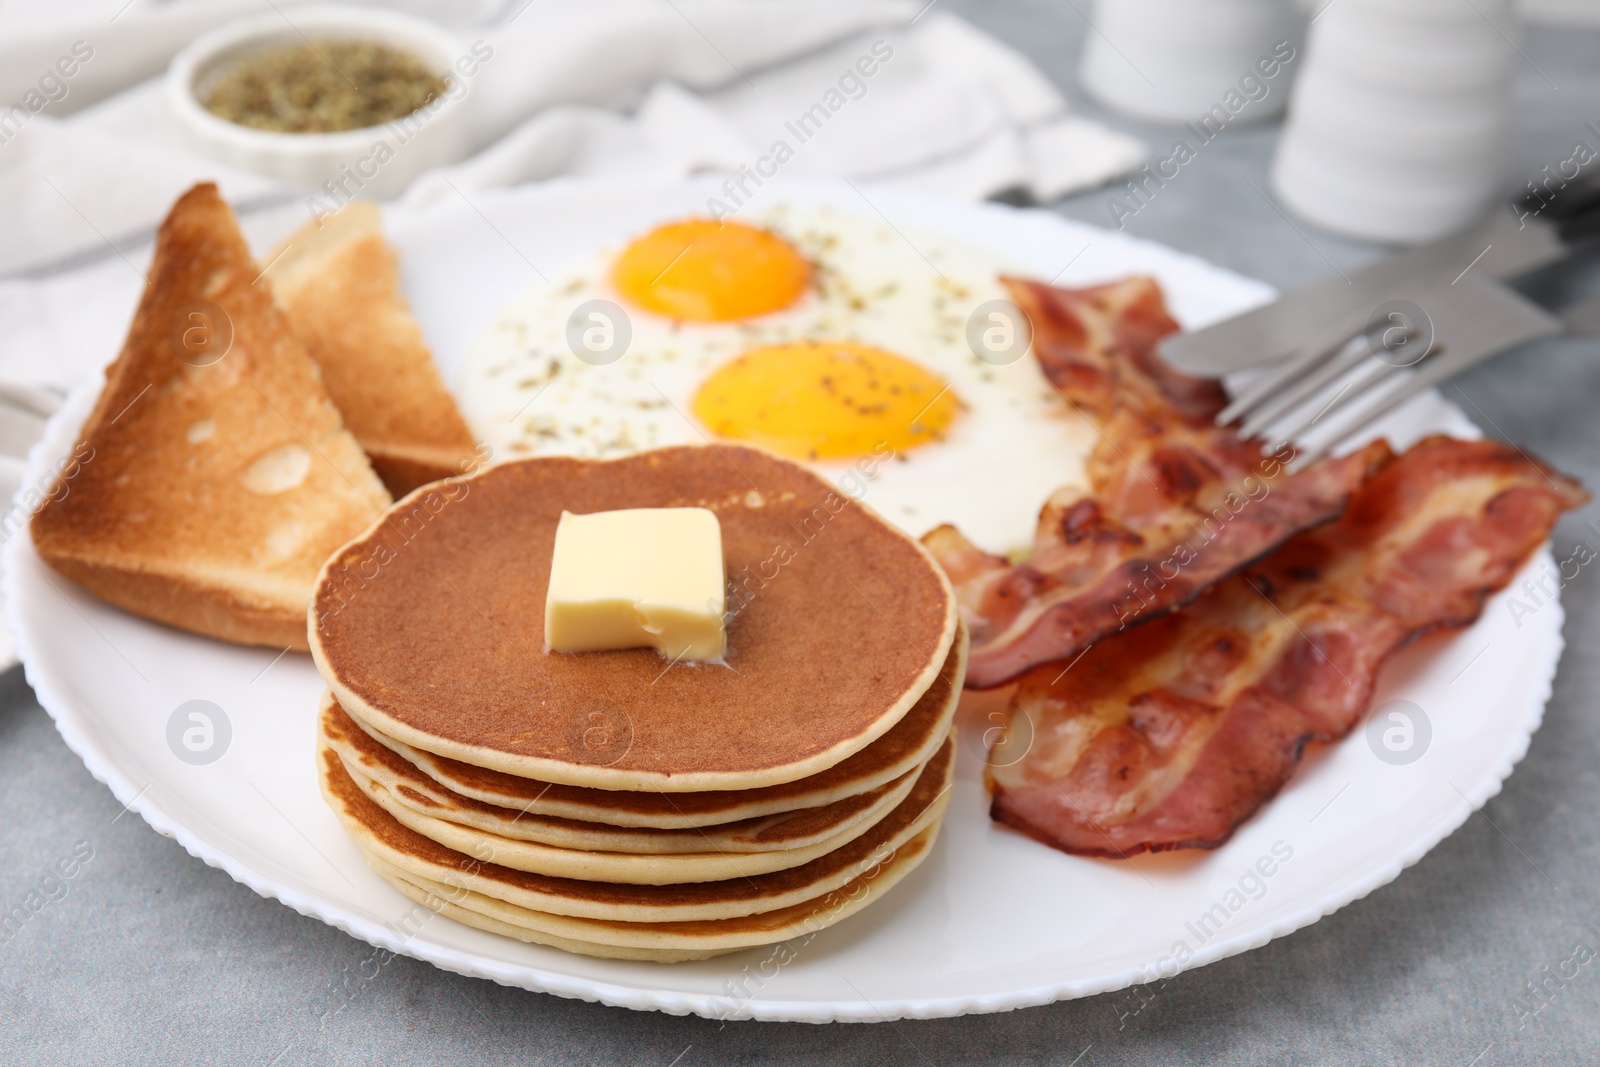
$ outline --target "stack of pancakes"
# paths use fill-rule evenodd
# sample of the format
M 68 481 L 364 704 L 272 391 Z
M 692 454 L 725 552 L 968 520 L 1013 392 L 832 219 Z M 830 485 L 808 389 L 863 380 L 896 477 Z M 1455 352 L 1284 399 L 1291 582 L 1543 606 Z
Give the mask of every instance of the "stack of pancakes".
M 491 932 L 594 956 L 665 961 L 697 959 L 813 933 L 860 910 L 907 875 L 930 852 L 946 805 L 954 764 L 951 723 L 964 678 L 966 647 L 949 584 L 920 546 L 798 465 L 747 447 L 684 447 L 604 462 L 549 458 L 517 462 L 418 490 L 328 562 L 311 608 L 312 653 L 330 688 L 320 719 L 319 769 L 326 798 L 375 871 L 429 909 Z M 729 580 L 729 650 L 725 664 L 672 664 L 650 649 L 570 654 L 543 652 L 543 608 L 555 528 L 561 513 L 685 505 L 712 508 L 719 516 Z

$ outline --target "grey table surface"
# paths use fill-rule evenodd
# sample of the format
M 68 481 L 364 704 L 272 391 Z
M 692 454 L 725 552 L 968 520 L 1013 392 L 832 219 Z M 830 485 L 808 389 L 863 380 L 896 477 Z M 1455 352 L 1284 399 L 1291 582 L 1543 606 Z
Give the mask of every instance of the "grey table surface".
M 871 1025 L 725 1023 L 612 1008 L 497 986 L 402 957 L 376 967 L 371 947 L 244 888 L 126 813 L 62 742 L 17 669 L 0 680 L 0 904 L 19 903 L 58 859 L 92 854 L 56 899 L 0 948 L 0 1060 L 19 1062 L 634 1064 L 683 1067 L 764 1061 L 833 1064 L 1436 1064 L 1451 1067 L 1600 1062 L 1600 966 L 1573 965 L 1539 1014 L 1519 1020 L 1513 999 L 1584 946 L 1600 951 L 1600 581 L 1585 568 L 1564 592 L 1567 644 L 1543 726 L 1503 791 L 1398 880 L 1290 937 L 1169 981 L 1146 1004 L 1118 993 L 995 1015 Z M 1370 260 L 1382 251 L 1290 222 L 1262 196 L 1276 125 L 1227 131 L 1128 223 L 1126 229 L 1281 286 L 1296 286 Z M 1600 340 L 1555 340 L 1502 356 L 1446 390 L 1486 432 L 1515 442 L 1600 487 Z M 1521 46 L 1514 155 L 1519 174 L 1568 158 L 1586 120 L 1600 120 L 1600 32 L 1534 28 Z M 1165 155 L 1172 133 L 1108 116 L 1081 96 L 1071 74 L 1088 25 L 1074 1 L 944 2 L 1028 55 L 1088 113 L 1135 134 Z M 1565 519 L 1555 534 L 1560 559 L 1582 542 L 1600 550 L 1594 505 Z M 1111 222 L 1105 189 L 1053 205 L 1065 216 L 1103 225 Z

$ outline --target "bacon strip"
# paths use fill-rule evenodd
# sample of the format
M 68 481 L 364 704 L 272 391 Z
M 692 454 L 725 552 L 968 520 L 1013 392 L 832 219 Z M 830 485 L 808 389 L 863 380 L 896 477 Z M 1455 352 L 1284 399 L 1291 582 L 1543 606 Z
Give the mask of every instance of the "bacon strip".
M 1103 636 L 1174 610 L 1238 568 L 1268 553 L 1298 531 L 1338 517 L 1351 491 L 1390 454 L 1383 443 L 1288 474 L 1291 448 L 1263 458 L 1261 440 L 1246 441 L 1211 422 L 1227 401 L 1217 381 L 1184 375 L 1166 366 L 1154 351 L 1157 340 L 1176 329 L 1153 279 L 1138 277 L 1077 291 L 1012 279 L 1003 279 L 1032 322 L 1035 352 L 1047 377 L 1067 401 L 1096 424 L 1102 435 L 1086 466 L 1088 489 L 1072 487 L 1057 492 L 1042 510 L 1031 556 L 1022 564 L 985 553 L 948 525 L 923 537 L 957 589 L 972 642 L 966 685 L 984 689 L 1008 682 L 1034 665 L 1072 657 Z
M 1426 632 L 1472 624 L 1489 594 L 1504 587 L 1531 553 L 1544 542 L 1560 513 L 1588 499 L 1578 484 L 1498 442 L 1432 437 L 1380 470 L 1353 498 L 1342 520 L 1298 536 L 1271 557 L 1218 585 L 1182 611 L 1100 642 L 1068 669 L 1053 663 L 1024 676 L 1009 708 L 1009 727 L 989 766 L 993 818 L 1065 851 L 1111 858 L 1174 848 L 1215 848 L 1287 783 L 1307 742 L 1340 740 L 1365 716 L 1380 665 L 1395 649 Z M 1023 757 L 1008 756 L 1032 741 Z

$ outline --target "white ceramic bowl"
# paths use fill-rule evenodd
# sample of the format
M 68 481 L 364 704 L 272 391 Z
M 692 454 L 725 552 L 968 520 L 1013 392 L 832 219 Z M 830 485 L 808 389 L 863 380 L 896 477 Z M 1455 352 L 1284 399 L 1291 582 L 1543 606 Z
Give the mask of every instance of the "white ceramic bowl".
M 169 105 L 197 151 L 216 161 L 272 177 L 342 203 L 352 198 L 389 198 L 399 194 L 423 171 L 459 160 L 467 149 L 467 103 L 478 60 L 459 40 L 432 23 L 407 15 L 365 8 L 330 6 L 298 8 L 236 21 L 198 38 L 174 58 L 167 73 L 166 89 Z M 306 40 L 358 40 L 383 44 L 411 53 L 436 73 L 448 76 L 448 88 L 434 103 L 387 124 L 333 133 L 285 133 L 260 130 L 230 122 L 206 110 L 200 99 L 209 81 L 235 59 L 261 48 L 302 43 Z

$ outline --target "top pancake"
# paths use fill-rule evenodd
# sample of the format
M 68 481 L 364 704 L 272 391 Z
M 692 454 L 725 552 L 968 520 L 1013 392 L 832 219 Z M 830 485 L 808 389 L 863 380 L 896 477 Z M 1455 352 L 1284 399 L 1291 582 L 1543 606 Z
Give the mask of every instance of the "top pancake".
M 326 563 L 311 608 L 311 646 L 318 667 L 345 709 L 386 735 L 439 756 L 542 781 L 613 790 L 691 791 L 759 788 L 818 773 L 865 747 L 899 721 L 935 679 L 956 637 L 956 605 L 947 580 L 922 547 L 803 467 L 751 447 L 673 447 L 606 462 L 554 457 L 515 461 L 418 490 Z M 718 514 L 730 586 L 727 664 L 671 665 L 651 649 L 573 654 L 544 653 L 543 614 L 555 529 L 561 512 L 590 513 L 624 507 L 707 507 Z

